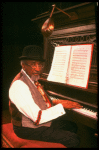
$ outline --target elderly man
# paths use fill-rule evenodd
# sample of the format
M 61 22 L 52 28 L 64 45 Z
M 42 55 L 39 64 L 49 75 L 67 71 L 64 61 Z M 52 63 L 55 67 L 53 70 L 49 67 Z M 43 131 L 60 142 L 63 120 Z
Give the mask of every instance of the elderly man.
M 38 81 L 42 72 L 44 65 L 44 60 L 41 54 L 42 50 L 39 46 L 33 45 L 28 45 L 30 46 L 26 46 L 23 50 L 22 56 L 20 58 L 22 68 L 20 72 L 14 79 L 11 84 L 9 91 L 9 108 L 10 110 L 13 127 L 15 134 L 21 138 L 34 140 L 47 141 L 52 142 L 61 143 L 67 147 L 77 147 L 79 143 L 79 139 L 77 135 L 73 132 L 70 132 L 72 131 L 72 127 L 71 127 L 71 131 L 69 131 L 68 132 L 68 128 L 72 125 L 68 125 L 68 122 L 65 121 L 64 125 L 61 121 L 59 122 L 58 118 L 60 118 L 66 114 L 64 107 L 67 108 L 80 108 L 81 106 L 77 103 L 72 102 L 67 100 L 67 105 L 63 103 L 63 104 L 58 103 L 58 105 L 56 101 L 52 101 L 55 103 L 53 105 L 52 102 L 47 94 L 42 87 Z M 63 126 L 65 130 L 62 129 Z M 67 125 L 67 129 L 66 131 L 66 127 Z

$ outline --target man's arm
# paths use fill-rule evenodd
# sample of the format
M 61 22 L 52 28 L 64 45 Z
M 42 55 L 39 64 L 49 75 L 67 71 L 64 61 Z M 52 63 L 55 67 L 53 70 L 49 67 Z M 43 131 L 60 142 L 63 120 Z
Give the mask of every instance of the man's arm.
M 47 122 L 56 118 L 66 113 L 62 105 L 63 104 L 57 104 L 57 105 L 52 107 L 45 110 L 41 110 L 37 104 L 35 103 L 33 99 L 30 91 L 29 88 L 23 81 L 18 80 L 16 81 L 12 84 L 12 85 L 9 90 L 9 97 L 11 101 L 15 104 L 19 111 L 27 117 L 31 119 L 35 124 L 36 121 L 39 125 L 40 124 Z M 39 121 L 38 123 L 38 118 L 40 118 Z

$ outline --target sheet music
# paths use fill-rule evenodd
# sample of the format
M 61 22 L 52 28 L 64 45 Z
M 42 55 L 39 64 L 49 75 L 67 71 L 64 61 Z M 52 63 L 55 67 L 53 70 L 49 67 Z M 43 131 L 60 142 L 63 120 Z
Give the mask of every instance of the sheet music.
M 71 46 L 57 46 L 59 47 L 55 47 L 54 55 L 51 68 L 49 75 L 47 79 L 51 81 L 59 82 L 64 83 L 66 82 L 66 78 L 67 74 L 68 64 L 70 53 Z
M 49 75 L 47 79 L 51 81 L 65 83 L 73 85 L 82 87 L 87 88 L 87 86 L 89 74 L 91 62 L 92 51 L 93 49 L 93 44 L 83 44 L 79 45 L 75 45 L 61 46 L 55 47 L 54 55 L 52 63 L 51 68 Z
M 88 80 L 90 67 L 91 61 L 92 47 L 92 43 L 91 45 L 86 44 L 88 45 L 83 44 L 85 45 L 76 45 L 72 46 L 71 56 L 69 68 L 69 77 L 68 84 L 79 86 L 84 87 L 85 87 L 86 89 Z

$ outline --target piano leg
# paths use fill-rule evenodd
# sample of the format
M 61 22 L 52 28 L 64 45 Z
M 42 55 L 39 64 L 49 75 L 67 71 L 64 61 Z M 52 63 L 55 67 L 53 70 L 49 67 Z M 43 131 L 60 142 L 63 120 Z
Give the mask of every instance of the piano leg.
M 81 142 L 80 141 L 80 146 L 78 147 L 83 148 L 97 148 L 98 146 L 97 141 L 97 137 L 95 136 L 96 130 L 84 125 L 79 123 L 79 125 L 77 122 L 78 128 L 78 132 L 77 133 L 80 138 Z

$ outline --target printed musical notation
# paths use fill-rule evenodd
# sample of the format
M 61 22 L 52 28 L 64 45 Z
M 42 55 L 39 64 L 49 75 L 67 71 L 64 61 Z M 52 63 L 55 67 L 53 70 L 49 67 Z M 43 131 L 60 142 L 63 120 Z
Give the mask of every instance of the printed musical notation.
M 49 75 L 47 79 L 51 81 L 64 83 L 68 84 L 82 87 L 87 88 L 89 74 L 90 70 L 93 47 L 93 44 L 82 44 L 80 45 L 73 45 L 59 46 L 55 47 L 55 49 L 52 63 L 51 68 Z

